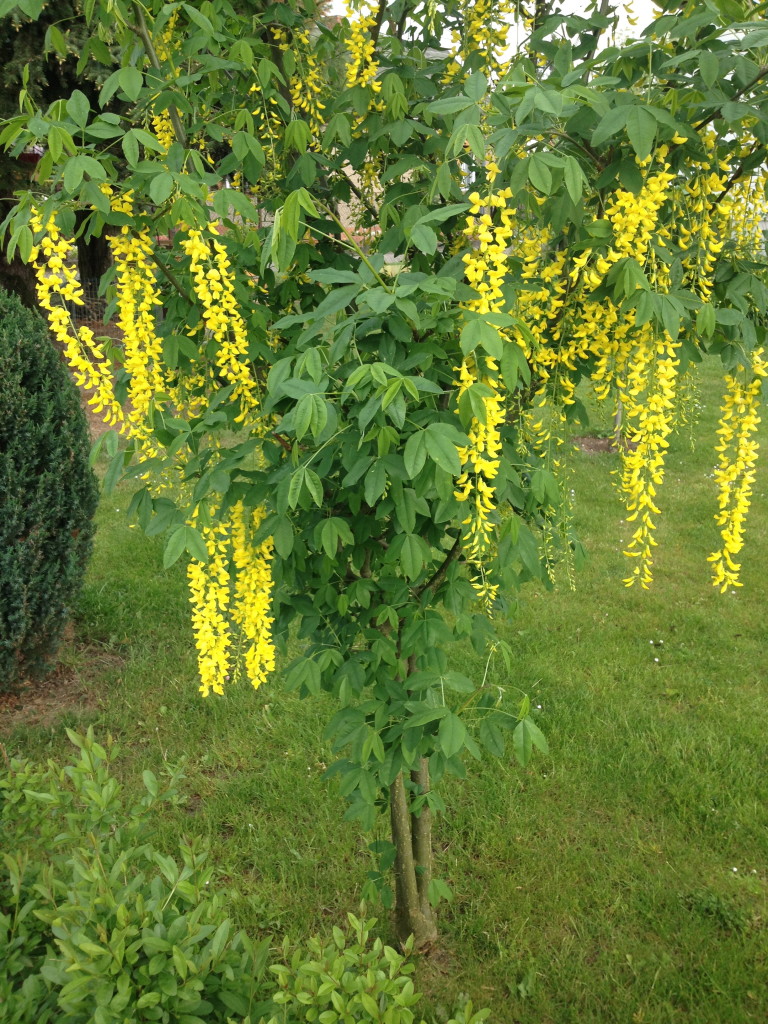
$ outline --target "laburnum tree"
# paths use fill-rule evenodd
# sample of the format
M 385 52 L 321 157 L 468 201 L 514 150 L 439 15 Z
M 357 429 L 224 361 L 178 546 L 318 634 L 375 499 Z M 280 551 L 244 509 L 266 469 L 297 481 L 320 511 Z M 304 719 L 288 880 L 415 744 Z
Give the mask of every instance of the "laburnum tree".
M 329 18 L 310 0 L 241 5 L 87 0 L 83 8 L 91 36 L 81 62 L 107 65 L 97 106 L 81 90 L 45 109 L 27 110 L 6 123 L 0 139 L 14 153 L 34 142 L 46 146 L 34 188 L 22 194 L 6 226 L 10 244 L 38 268 L 38 296 L 79 380 L 125 441 L 109 463 L 108 484 L 125 475 L 136 482 L 131 509 L 149 534 L 168 532 L 166 566 L 186 552 L 202 694 L 219 693 L 240 677 L 263 684 L 289 632 L 303 650 L 286 668 L 287 685 L 305 694 L 330 691 L 339 707 L 328 727 L 347 815 L 370 827 L 380 812 L 390 814 L 392 842 L 374 844 L 380 868 L 371 874 L 385 896 L 392 866 L 397 929 L 423 945 L 436 939 L 435 906 L 447 889 L 432 871 L 431 816 L 445 808 L 437 787 L 445 775 L 463 776 L 463 758 L 512 751 L 522 763 L 546 744 L 525 700 L 448 667 L 451 643 L 469 640 L 487 659 L 509 657 L 494 628 L 522 582 L 549 579 L 555 564 L 579 554 L 567 511 L 567 432 L 589 390 L 619 415 L 620 486 L 634 531 L 627 546 L 627 585 L 650 585 L 667 449 L 692 374 L 705 355 L 718 359 L 725 383 L 713 504 L 722 539 L 710 559 L 716 586 L 735 587 L 757 452 L 756 434 L 768 295 L 759 223 L 764 214 L 768 133 L 768 27 L 749 0 L 697 0 L 664 8 L 635 40 L 616 43 L 618 12 L 610 2 L 576 15 L 508 0 L 355 0 L 343 19 Z M 82 296 L 72 261 L 76 216 L 89 236 L 108 231 L 114 266 L 103 282 L 124 337 L 111 347 L 69 317 Z M 28 0 L 18 8 L 33 17 L 41 4 Z

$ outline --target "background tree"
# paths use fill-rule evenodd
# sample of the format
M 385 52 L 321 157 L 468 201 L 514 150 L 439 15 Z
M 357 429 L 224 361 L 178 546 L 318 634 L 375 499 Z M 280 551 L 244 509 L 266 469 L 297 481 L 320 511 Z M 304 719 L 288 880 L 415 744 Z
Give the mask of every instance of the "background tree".
M 80 3 L 69 0 L 56 0 L 45 5 L 32 5 L 28 15 L 9 4 L 4 5 L 6 12 L 0 19 L 0 119 L 14 118 L 19 112 L 22 89 L 32 105 L 47 107 L 57 99 L 68 98 L 76 88 L 82 90 L 92 102 L 96 102 L 100 69 L 99 56 L 112 63 L 105 45 L 98 40 L 90 41 Z M 29 186 L 40 152 L 0 153 L 0 218 L 4 218 L 13 205 L 12 196 L 17 189 Z M 0 251 L 0 285 L 16 293 L 28 307 L 36 304 L 34 273 L 17 255 L 9 261 L 4 251 Z M 83 280 L 97 281 L 108 267 L 108 250 L 105 236 L 87 239 L 81 233 L 77 243 L 77 258 Z
M 380 867 L 371 880 L 388 900 L 387 869 L 393 865 L 398 933 L 428 945 L 436 936 L 434 907 L 448 888 L 431 874 L 431 814 L 445 808 L 436 787 L 446 774 L 464 775 L 464 756 L 503 755 L 507 741 L 521 763 L 546 744 L 512 678 L 508 693 L 447 669 L 446 646 L 468 638 L 487 659 L 507 656 L 492 627 L 526 579 L 551 580 L 558 559 L 570 564 L 580 550 L 569 529 L 565 433 L 569 421 L 583 419 L 582 388 L 623 409 L 621 486 L 634 527 L 627 584 L 650 585 L 665 454 L 687 372 L 706 354 L 719 356 L 726 374 L 718 475 L 722 546 L 712 557 L 714 583 L 733 587 L 754 469 L 766 297 L 763 261 L 755 256 L 766 144 L 768 30 L 748 4 L 719 11 L 698 3 L 657 19 L 636 42 L 613 46 L 613 12 L 569 16 L 502 3 L 359 4 L 341 24 L 328 28 L 311 2 L 278 3 L 245 18 L 224 0 L 199 5 L 96 3 L 89 9 L 92 37 L 110 39 L 116 63 L 94 106 L 81 91 L 41 112 L 11 120 L 0 139 L 14 150 L 45 139 L 39 175 L 48 188 L 23 197 L 10 224 L 10 244 L 38 267 L 38 296 L 82 381 L 129 439 L 107 470 L 109 483 L 126 471 L 140 481 L 130 509 L 149 533 L 168 531 L 167 566 L 186 552 L 202 692 L 219 692 L 239 674 L 262 684 L 290 628 L 303 651 L 287 668 L 287 684 L 307 694 L 330 691 L 339 705 L 327 730 L 341 759 L 332 767 L 353 817 L 370 826 L 381 811 L 390 815 L 393 842 L 374 844 Z M 88 231 L 113 229 L 114 299 L 124 338 L 117 368 L 87 328 L 74 332 L 64 305 L 83 300 L 67 263 L 77 211 L 87 211 Z M 126 105 L 124 118 L 103 112 L 115 96 Z

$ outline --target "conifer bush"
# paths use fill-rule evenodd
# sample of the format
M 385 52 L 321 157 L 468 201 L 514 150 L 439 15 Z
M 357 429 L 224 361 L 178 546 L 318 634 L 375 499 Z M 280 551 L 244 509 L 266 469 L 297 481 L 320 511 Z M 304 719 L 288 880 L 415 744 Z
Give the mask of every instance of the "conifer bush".
M 23 306 L 18 298 L 0 290 L 0 692 L 18 690 L 27 679 L 41 676 L 56 652 L 72 602 L 81 585 L 94 533 L 93 519 L 98 497 L 96 480 L 88 462 L 89 446 L 87 426 L 74 383 L 55 349 L 43 319 Z

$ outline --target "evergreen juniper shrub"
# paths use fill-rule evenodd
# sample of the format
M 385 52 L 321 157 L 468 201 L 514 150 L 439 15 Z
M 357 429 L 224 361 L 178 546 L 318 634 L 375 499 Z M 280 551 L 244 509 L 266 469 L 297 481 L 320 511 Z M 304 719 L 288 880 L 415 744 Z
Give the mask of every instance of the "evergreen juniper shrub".
M 17 691 L 26 680 L 43 675 L 55 655 L 72 603 L 80 587 L 91 548 L 98 495 L 96 480 L 88 462 L 89 444 L 87 425 L 77 390 L 51 340 L 41 315 L 24 307 L 17 297 L 0 290 L 0 692 Z

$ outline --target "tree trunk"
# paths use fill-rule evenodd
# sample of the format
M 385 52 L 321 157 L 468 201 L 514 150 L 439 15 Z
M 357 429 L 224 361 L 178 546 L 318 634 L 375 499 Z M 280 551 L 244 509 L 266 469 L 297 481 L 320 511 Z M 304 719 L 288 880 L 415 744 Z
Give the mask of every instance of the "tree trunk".
M 434 911 L 429 901 L 429 887 L 432 877 L 432 826 L 431 811 L 427 803 L 424 803 L 418 815 L 411 813 L 411 823 L 413 858 L 415 864 L 420 908 L 425 917 L 434 920 Z M 418 796 L 430 793 L 429 763 L 427 758 L 421 758 L 419 768 L 411 772 L 411 781 L 418 789 Z
M 7 248 L 3 244 L 0 248 L 0 286 L 7 291 L 17 295 L 28 308 L 37 308 L 36 280 L 34 268 L 29 264 L 23 263 L 17 251 L 11 261 L 7 260 Z M 12 204 L 10 201 L 1 201 L 0 206 L 0 221 L 6 216 Z
M 101 319 L 106 303 L 98 298 L 98 290 L 101 277 L 111 265 L 111 257 L 106 228 L 99 237 L 87 237 L 79 231 L 88 215 L 83 211 L 77 211 L 76 216 L 76 224 L 77 234 L 76 239 L 77 259 L 80 283 L 83 289 L 86 306 L 78 315 L 90 319 Z
M 425 807 L 419 817 L 411 814 L 402 773 L 395 780 L 390 789 L 390 804 L 393 842 L 396 850 L 395 869 L 395 924 L 398 941 L 402 946 L 413 934 L 416 948 L 423 949 L 433 944 L 437 938 L 437 930 L 434 912 L 427 898 L 427 889 L 431 875 L 431 832 L 429 810 Z M 423 772 L 421 767 L 415 774 Z
M 106 232 L 100 236 L 87 239 L 83 236 L 79 236 L 76 240 L 79 272 L 82 280 L 94 281 L 98 282 L 103 274 L 110 267 L 111 257 Z

